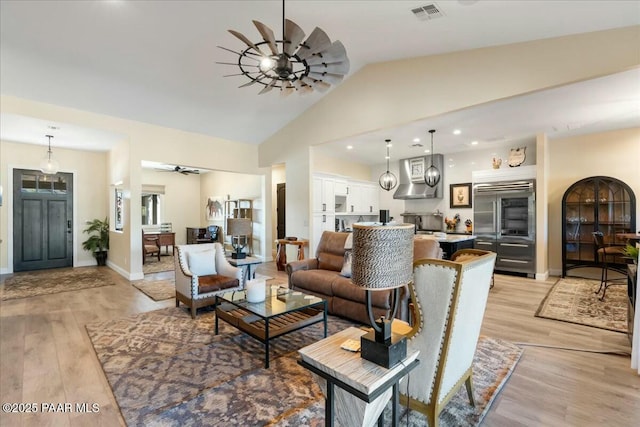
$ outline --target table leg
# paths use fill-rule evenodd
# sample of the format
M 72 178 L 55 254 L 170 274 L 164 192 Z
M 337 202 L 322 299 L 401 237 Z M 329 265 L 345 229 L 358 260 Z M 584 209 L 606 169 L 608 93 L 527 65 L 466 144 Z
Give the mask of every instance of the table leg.
M 214 335 L 218 335 L 219 329 L 219 319 L 217 315 L 215 317 L 215 324 L 214 331 Z M 218 297 L 216 295 L 216 307 L 217 307 L 219 303 L 218 301 Z
M 324 338 L 328 337 L 327 336 L 327 323 L 328 319 L 327 312 L 327 302 L 328 301 L 324 300 Z
M 326 379 L 326 388 L 325 411 L 325 427 L 333 427 L 334 423 L 333 424 L 334 402 L 334 385 L 332 381 Z
M 269 368 L 269 340 L 270 342 L 269 333 L 269 318 L 265 319 L 265 369 Z
M 392 426 L 397 427 L 399 424 L 399 383 L 397 382 L 393 384 L 392 401 Z
M 298 250 L 297 255 L 298 255 L 297 259 L 300 260 L 304 260 L 304 249 L 302 245 L 298 245 Z
M 276 260 L 277 270 L 280 271 L 285 271 L 286 261 L 286 245 L 279 243 L 277 243 L 277 251 Z

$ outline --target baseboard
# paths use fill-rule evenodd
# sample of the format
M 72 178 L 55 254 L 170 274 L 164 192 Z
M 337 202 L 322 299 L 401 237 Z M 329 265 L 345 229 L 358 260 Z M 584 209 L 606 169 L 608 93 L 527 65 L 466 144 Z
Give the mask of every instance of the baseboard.
M 95 259 L 93 260 L 87 260 L 78 262 L 74 265 L 74 269 L 76 267 L 81 267 L 96 266 L 97 264 L 96 260 Z
M 141 273 L 133 273 L 133 274 L 125 270 L 113 263 L 107 260 L 107 266 L 125 278 L 130 281 L 144 279 L 144 273 L 140 272 Z
M 0 274 L 9 274 L 13 273 L 13 270 L 9 268 L 1 268 L 0 270 Z
M 546 281 L 549 277 L 550 276 L 549 271 L 547 271 L 543 273 L 536 273 L 535 276 L 535 280 L 544 281 Z

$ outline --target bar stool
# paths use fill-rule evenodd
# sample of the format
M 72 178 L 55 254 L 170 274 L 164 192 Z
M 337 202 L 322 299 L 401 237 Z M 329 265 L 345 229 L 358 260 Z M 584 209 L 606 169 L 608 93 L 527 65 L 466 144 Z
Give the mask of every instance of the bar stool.
M 601 267 L 601 280 L 599 289 L 594 293 L 597 294 L 603 289 L 603 293 L 599 301 L 604 301 L 607 288 L 611 285 L 616 284 L 624 284 L 627 282 L 621 283 L 610 283 L 616 280 L 624 280 L 622 279 L 616 279 L 608 280 L 608 270 L 610 269 L 619 272 L 624 273 L 621 269 L 614 266 L 609 266 L 607 258 L 609 256 L 614 258 L 617 256 L 622 256 L 623 247 L 619 246 L 607 246 L 604 242 L 604 236 L 602 232 L 598 231 L 592 233 L 597 252 L 597 260 Z

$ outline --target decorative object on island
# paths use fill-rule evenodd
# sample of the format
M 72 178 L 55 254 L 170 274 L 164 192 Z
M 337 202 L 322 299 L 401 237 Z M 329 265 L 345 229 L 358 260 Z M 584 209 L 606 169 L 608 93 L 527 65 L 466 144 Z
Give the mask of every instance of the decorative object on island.
M 466 219 L 465 222 L 466 230 L 468 233 L 472 233 L 473 229 L 472 224 L 472 220 L 470 219 Z
M 89 234 L 89 238 L 82 243 L 83 249 L 91 252 L 96 259 L 98 266 L 106 266 L 107 252 L 109 248 L 109 223 L 108 218 L 103 219 L 105 220 L 95 219 L 89 222 L 87 228 L 82 232 Z
M 331 85 L 339 83 L 348 72 L 350 67 L 345 48 L 340 41 L 332 42 L 325 32 L 317 27 L 303 43 L 305 33 L 297 24 L 285 18 L 285 1 L 282 1 L 282 38 L 278 40 L 271 29 L 259 21 L 252 20 L 262 37 L 262 41 L 254 43 L 241 33 L 233 30 L 227 30 L 248 46 L 240 52 L 218 46 L 221 49 L 238 55 L 237 63 L 218 62 L 218 64 L 239 66 L 240 74 L 231 74 L 224 77 L 242 75 L 251 80 L 239 87 L 244 87 L 257 84 L 264 86 L 259 94 L 266 93 L 277 87 L 284 96 L 299 91 L 302 95 L 317 90 L 323 92 L 329 89 Z
M 500 158 L 495 158 L 495 156 L 492 160 L 492 165 L 493 169 L 498 169 L 500 168 L 502 163 L 502 159 Z
M 55 136 L 49 135 L 45 135 L 48 139 L 48 149 L 47 154 L 42 160 L 40 164 L 40 170 L 45 174 L 55 175 L 59 170 L 59 164 L 56 160 L 52 158 L 51 139 Z
M 444 221 L 447 227 L 446 226 L 446 231 L 450 232 L 454 232 L 455 231 L 460 220 L 460 215 L 456 213 L 452 219 L 445 217 Z
M 526 156 L 526 147 L 520 147 L 518 148 L 514 148 L 510 149 L 508 160 L 508 165 L 511 167 L 515 167 L 519 166 L 525 162 Z
M 257 279 L 247 280 L 245 284 L 246 294 L 246 300 L 250 303 L 257 303 L 265 301 L 266 297 L 266 279 L 262 278 Z
M 385 139 L 387 151 L 386 157 L 386 161 L 387 165 L 386 172 L 381 175 L 379 179 L 379 183 L 380 187 L 387 191 L 394 189 L 397 185 L 397 178 L 394 174 L 390 172 L 389 161 L 390 163 L 390 150 L 389 150 L 392 145 L 390 139 Z
M 471 196 L 472 192 L 472 183 L 463 183 L 461 184 L 450 184 L 450 208 L 472 208 L 472 200 Z
M 433 136 L 436 130 L 428 130 L 431 135 L 431 142 L 430 161 L 431 165 L 425 170 L 424 175 L 424 182 L 430 187 L 435 187 L 439 182 L 441 178 L 441 174 L 439 170 L 435 167 L 433 157 L 434 159 L 433 144 Z
M 390 215 L 389 210 L 380 210 L 379 216 L 379 220 L 382 225 L 385 225 L 390 222 Z
M 400 299 L 400 288 L 411 282 L 413 277 L 412 265 L 413 259 L 413 246 L 414 224 L 404 224 L 380 226 L 355 223 L 353 227 L 353 246 L 352 283 L 365 289 L 367 314 L 373 330 L 361 337 L 361 354 L 363 358 L 389 369 L 406 357 L 406 338 L 402 335 L 392 333 L 392 321 L 396 314 Z M 373 316 L 371 292 L 394 289 L 393 306 L 390 313 L 376 320 Z
M 231 236 L 232 245 L 235 252 L 232 253 L 232 259 L 242 259 L 246 257 L 246 253 L 242 252 L 247 243 L 247 238 L 251 233 L 251 220 L 247 218 L 229 218 L 227 221 L 227 235 Z

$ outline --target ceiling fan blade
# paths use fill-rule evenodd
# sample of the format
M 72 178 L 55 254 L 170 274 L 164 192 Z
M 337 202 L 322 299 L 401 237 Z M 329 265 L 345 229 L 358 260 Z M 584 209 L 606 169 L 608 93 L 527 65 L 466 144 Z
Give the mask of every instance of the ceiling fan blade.
M 272 90 L 275 84 L 278 80 L 278 79 L 273 78 L 275 79 L 272 79 L 271 83 L 270 83 L 258 93 L 260 95 L 268 92 Z
M 242 41 L 248 46 L 250 47 L 260 54 L 264 56 L 265 56 L 263 52 L 252 42 L 245 36 L 242 34 L 234 30 L 228 30 L 229 32 Z
M 332 74 L 328 73 L 320 73 L 312 71 L 308 75 L 313 79 L 323 81 L 335 85 L 339 83 L 343 80 L 343 75 Z
M 316 27 L 309 36 L 300 47 L 296 53 L 297 56 L 301 59 L 305 59 L 309 57 L 315 53 L 323 51 L 327 49 L 331 46 L 331 42 L 329 38 L 326 33 L 322 30 L 320 28 Z
M 303 40 L 305 36 L 304 31 L 296 24 L 292 21 L 285 19 L 285 39 L 290 43 L 284 43 L 284 51 L 287 55 L 292 56 L 300 44 Z
M 291 87 L 290 83 L 285 86 L 281 87 L 280 95 L 283 97 L 286 97 L 293 93 L 296 89 L 292 86 Z
M 254 20 L 252 21 L 262 36 L 264 40 L 268 43 L 270 49 L 273 55 L 278 55 L 277 47 L 275 41 L 275 36 L 273 31 L 268 27 L 264 24 L 258 21 Z
M 310 66 L 310 70 L 314 72 L 321 72 L 319 73 L 325 72 L 329 73 L 346 75 L 350 68 L 350 64 L 348 60 L 339 63 L 325 64 L 315 64 Z
M 319 52 L 306 59 L 308 65 L 317 64 L 326 64 L 342 62 L 348 60 L 345 47 L 340 41 L 334 41 L 329 48 L 321 52 Z

